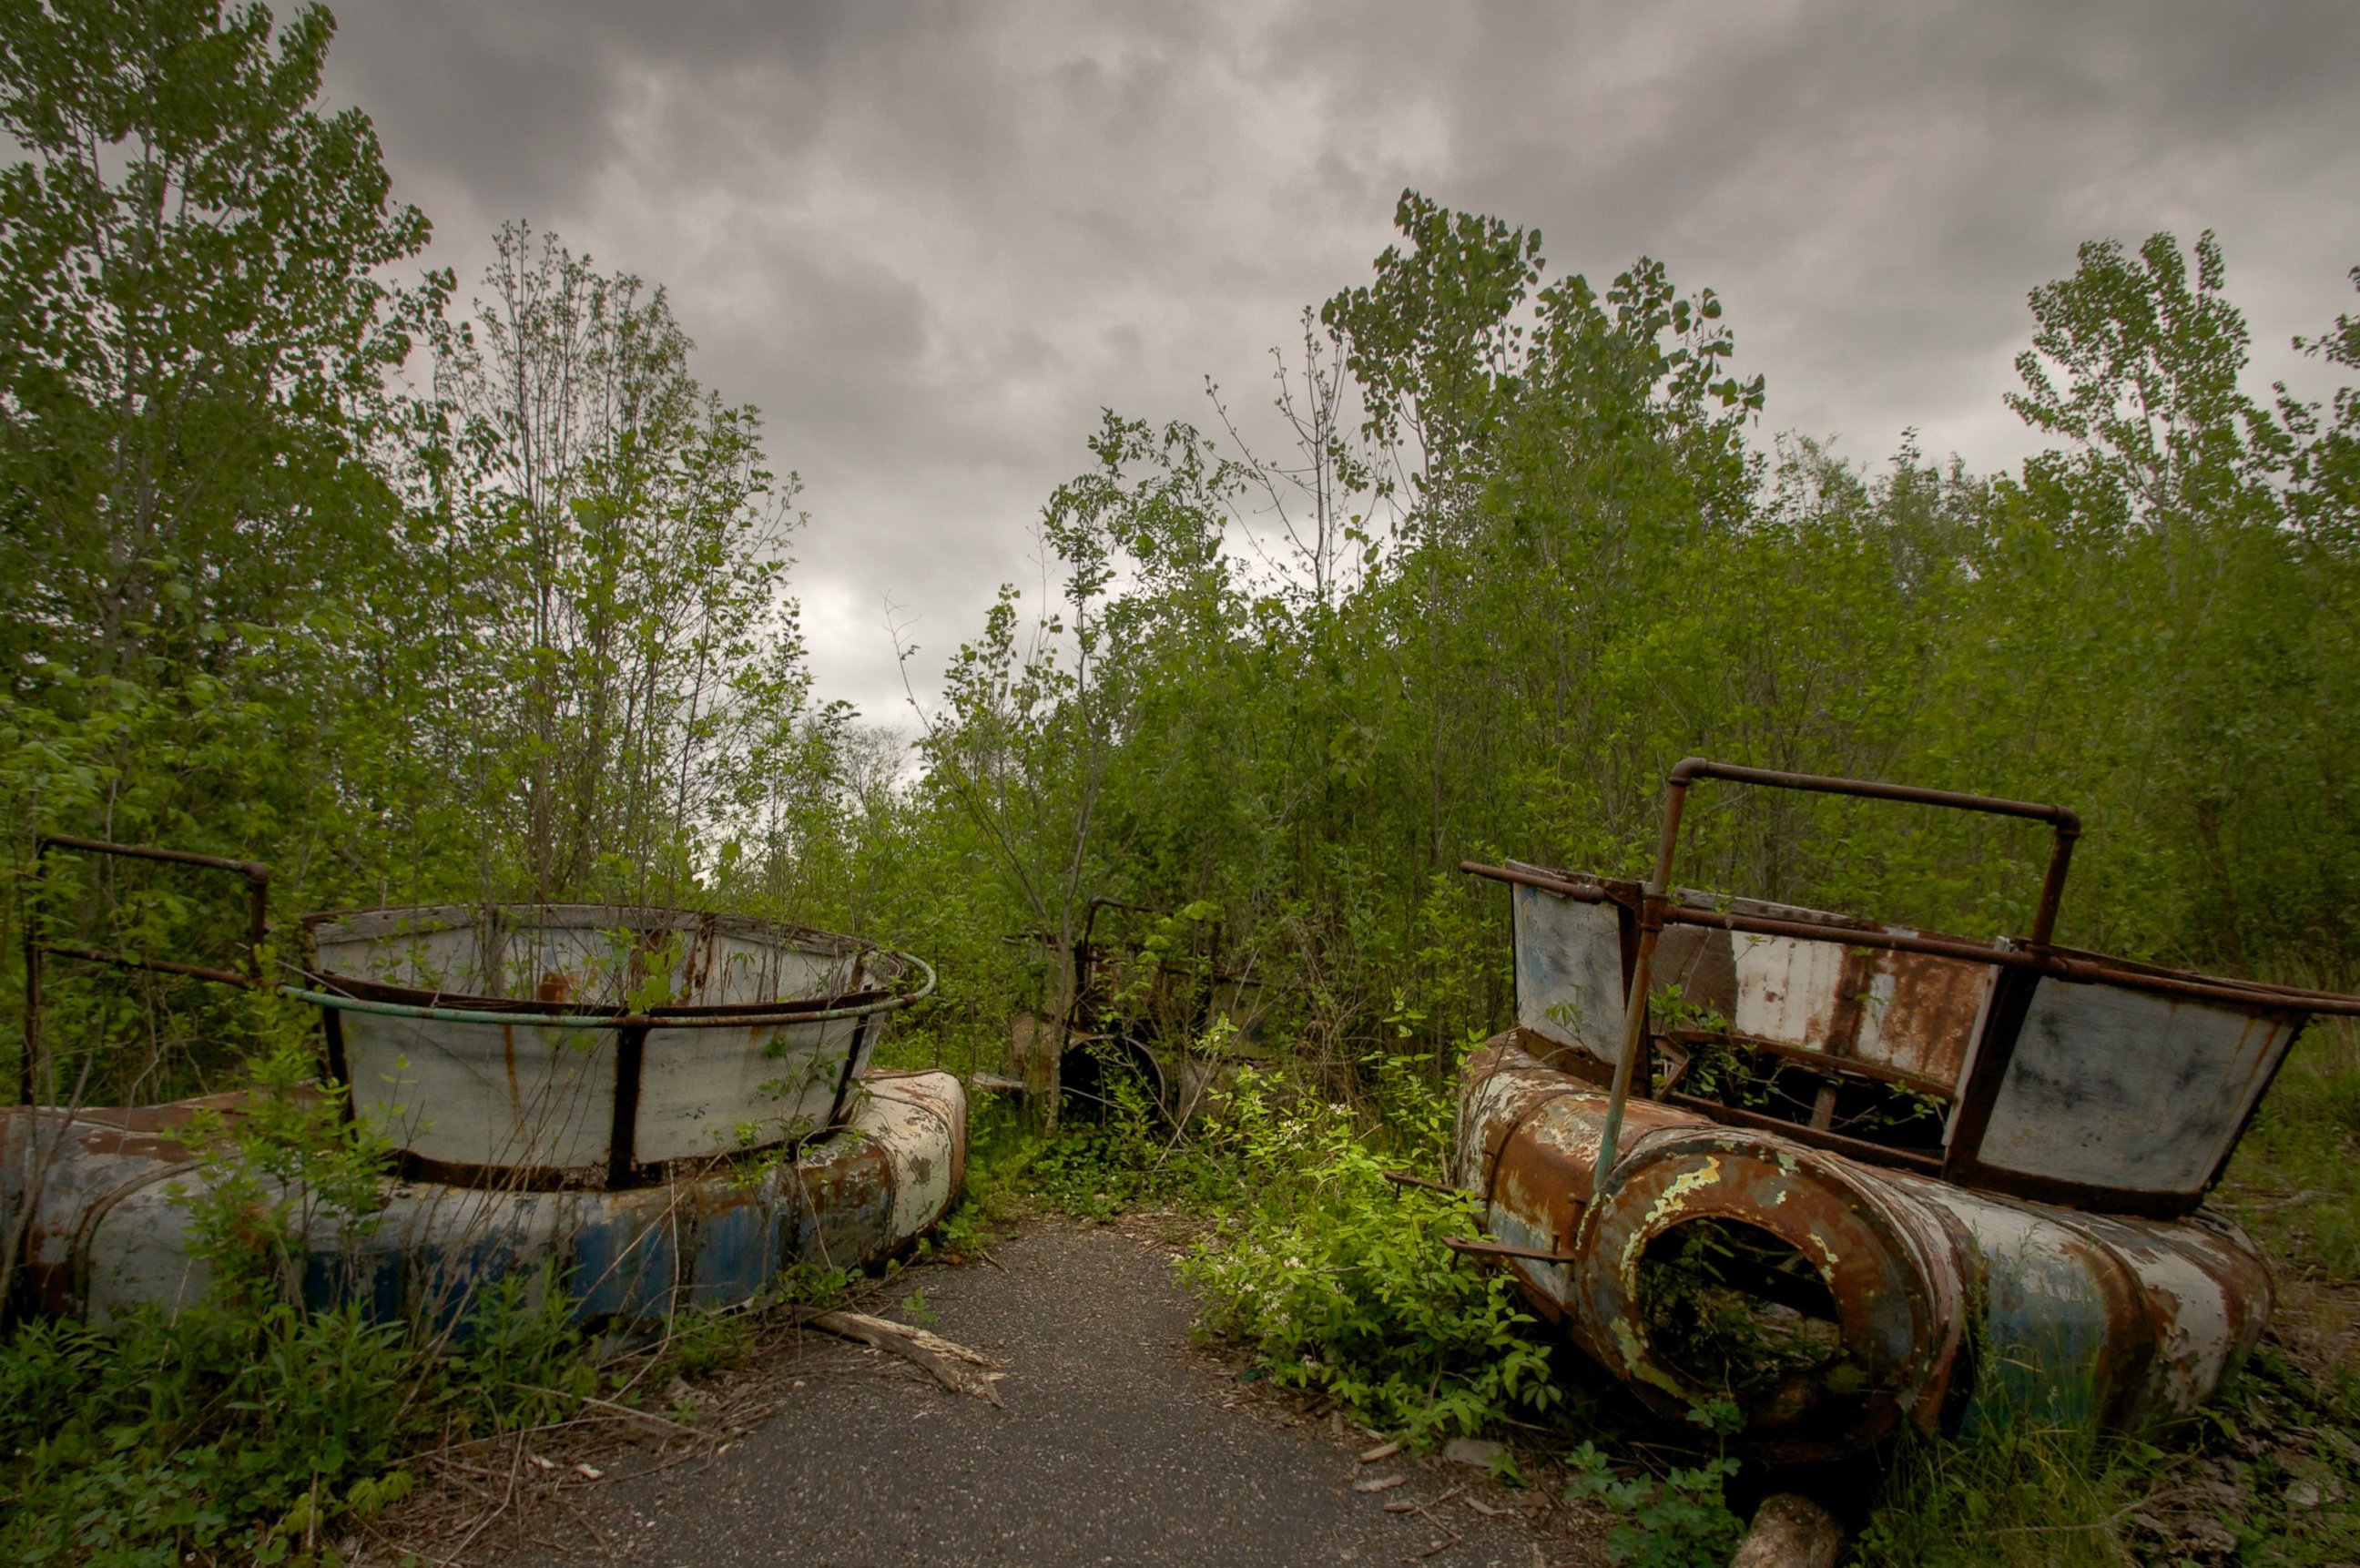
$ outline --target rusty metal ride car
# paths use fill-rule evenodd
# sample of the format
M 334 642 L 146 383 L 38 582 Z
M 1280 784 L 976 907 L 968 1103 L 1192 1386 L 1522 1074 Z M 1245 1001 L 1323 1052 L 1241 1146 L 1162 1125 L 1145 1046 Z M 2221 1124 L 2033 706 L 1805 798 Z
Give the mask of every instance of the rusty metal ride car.
M 2080 820 L 2062 807 L 1898 784 L 1753 769 L 1691 758 L 1672 768 L 1653 876 L 1638 883 L 1518 863 L 1462 869 L 1511 885 L 1517 1025 L 1470 1056 L 1462 1078 L 1457 1182 L 1475 1198 L 1484 1234 L 1454 1245 L 1510 1270 L 1538 1310 L 1666 1417 L 1727 1399 L 1740 1413 L 1739 1446 L 1770 1459 L 1817 1462 L 1864 1450 L 1904 1428 L 1951 1432 L 2027 1415 L 2134 1429 L 2192 1411 L 2259 1338 L 2272 1305 L 2269 1275 L 2249 1239 L 2202 1204 L 2291 1045 L 2313 1015 L 2360 1014 L 2355 997 L 2185 973 L 2058 946 L 2052 939 Z M 2051 850 L 2028 936 L 1986 942 L 1675 886 L 1675 861 L 1688 791 L 1704 779 L 1998 815 L 2047 825 Z

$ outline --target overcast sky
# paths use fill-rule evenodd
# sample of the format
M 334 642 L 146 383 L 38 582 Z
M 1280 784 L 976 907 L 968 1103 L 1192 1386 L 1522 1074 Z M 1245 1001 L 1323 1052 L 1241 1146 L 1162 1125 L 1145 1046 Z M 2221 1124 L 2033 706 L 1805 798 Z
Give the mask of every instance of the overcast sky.
M 340 20 L 330 96 L 372 115 L 398 189 L 436 225 L 431 261 L 477 277 L 496 224 L 515 215 L 670 290 L 707 384 L 765 411 L 773 464 L 801 472 L 810 517 L 795 575 L 823 695 L 904 723 L 886 605 L 912 619 L 927 686 L 1003 579 L 1032 580 L 1029 527 L 1053 486 L 1082 466 L 1097 409 L 1205 420 L 1204 378 L 1255 402 L 1301 309 L 1367 277 L 1403 187 L 1542 230 L 1552 270 L 1608 278 L 1643 253 L 1724 297 L 1744 370 L 1768 376 L 1765 432 L 1805 431 L 1875 459 L 1915 425 L 1927 449 L 1992 468 L 2030 449 L 2000 400 L 2029 333 L 2026 291 L 2070 270 L 2080 240 L 2218 230 L 2257 346 L 2257 383 L 2295 368 L 2285 345 L 2357 305 L 2345 273 L 2360 258 L 2360 4 L 1561 5 L 802 5 L 776 0 L 331 0 Z

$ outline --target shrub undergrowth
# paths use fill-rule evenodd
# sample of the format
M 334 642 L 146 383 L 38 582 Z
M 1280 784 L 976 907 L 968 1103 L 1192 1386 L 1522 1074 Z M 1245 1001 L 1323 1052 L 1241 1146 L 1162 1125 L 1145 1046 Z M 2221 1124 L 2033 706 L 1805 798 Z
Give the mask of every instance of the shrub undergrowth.
M 1618 1561 L 1655 1568 L 1723 1563 L 1741 1529 L 1727 1495 L 1741 1465 L 1704 1440 L 1696 1457 L 1666 1463 L 1658 1446 L 1636 1443 L 1580 1378 L 1581 1364 L 1530 1318 L 1504 1274 L 1454 1259 L 1441 1238 L 1476 1231 L 1467 1200 L 1388 1182 L 1388 1168 L 1437 1177 L 1451 1169 L 1451 1101 L 1419 1055 L 1369 1058 L 1349 1100 L 1276 1070 L 1241 1068 L 1183 1135 L 1160 1118 L 1138 1086 L 1113 1073 L 1103 1115 L 1044 1139 L 1027 1136 L 1009 1111 L 989 1112 L 977 1168 L 1002 1217 L 1030 1199 L 1093 1220 L 1141 1203 L 1172 1203 L 1208 1222 L 1182 1271 L 1198 1297 L 1201 1325 L 1250 1349 L 1253 1375 L 1320 1394 L 1364 1422 L 1419 1446 L 1513 1424 L 1555 1431 L 1574 1497 L 1612 1513 L 1608 1547 Z M 2020 1563 L 2328 1564 L 2360 1560 L 2360 1369 L 2304 1376 L 2267 1347 L 2194 1423 L 2138 1437 L 2027 1420 L 1981 1427 L 1967 1438 L 1912 1442 L 1880 1459 L 1874 1502 L 1847 1559 L 1864 1565 Z M 2356 1277 L 2349 1248 L 2360 1220 L 2360 1031 L 2322 1026 L 2300 1047 L 2239 1156 L 2223 1199 L 2252 1224 L 2280 1274 L 2338 1287 Z
M 638 1404 L 640 1389 L 727 1365 L 748 1352 L 751 1331 L 745 1316 L 683 1310 L 627 1380 L 601 1371 L 600 1346 L 578 1323 L 563 1283 L 550 1271 L 497 1277 L 459 1299 L 420 1304 L 410 1316 L 380 1321 L 361 1305 L 305 1305 L 300 1236 L 326 1223 L 355 1236 L 375 1222 L 381 1151 L 344 1124 L 333 1091 L 307 1082 L 294 1053 L 280 1050 L 249 1064 L 249 1101 L 237 1115 L 208 1115 L 186 1136 L 202 1149 L 198 1180 L 184 1194 L 194 1261 L 209 1284 L 202 1299 L 173 1310 L 147 1307 L 117 1314 L 104 1326 L 34 1317 L 12 1326 L 0 1351 L 0 1562 L 145 1568 L 190 1563 L 333 1564 L 337 1541 L 412 1491 L 421 1453 L 477 1439 L 518 1433 L 579 1416 L 591 1398 Z M 842 1272 L 782 1275 L 772 1294 L 790 1299 L 841 1293 Z
M 1422 1445 L 1449 1433 L 1473 1433 L 1513 1416 L 1546 1415 L 1562 1398 L 1550 1368 L 1551 1352 L 1502 1273 L 1465 1263 L 1443 1246 L 1443 1237 L 1476 1232 L 1470 1200 L 1388 1181 L 1389 1165 L 1437 1176 L 1448 1168 L 1450 1107 L 1427 1079 L 1423 1055 L 1374 1058 L 1371 1111 L 1285 1091 L 1279 1081 L 1247 1069 L 1226 1101 L 1217 1135 L 1254 1176 L 1182 1269 L 1201 1299 L 1206 1326 L 1250 1343 L 1274 1381 L 1318 1390 L 1365 1421 Z

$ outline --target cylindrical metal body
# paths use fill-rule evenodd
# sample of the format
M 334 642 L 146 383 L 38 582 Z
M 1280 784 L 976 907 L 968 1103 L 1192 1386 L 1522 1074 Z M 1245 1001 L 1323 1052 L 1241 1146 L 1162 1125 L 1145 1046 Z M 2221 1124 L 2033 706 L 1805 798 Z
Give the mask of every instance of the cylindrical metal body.
M 1480 1198 L 1491 1235 L 1565 1259 L 1509 1261 L 1529 1298 L 1650 1404 L 1675 1418 L 1715 1398 L 1732 1398 L 1746 1420 L 1740 1445 L 1780 1460 L 1822 1460 L 1865 1449 L 1906 1422 L 1930 1432 L 2027 1413 L 2129 1428 L 2192 1410 L 2259 1337 L 2271 1304 L 2268 1275 L 2250 1241 L 2208 1213 L 2171 1222 L 2103 1216 L 1967 1190 L 1923 1177 L 1875 1168 L 1774 1134 L 1729 1127 L 1681 1108 L 1633 1100 L 1617 1159 L 1593 1192 L 1591 1176 L 1610 1105 L 1606 1091 L 1525 1055 L 1508 1038 L 1470 1059 L 1460 1104 L 1459 1181 Z M 1778 1263 L 1754 1268 L 1754 1289 L 1720 1289 L 1712 1299 L 1721 1329 L 1764 1327 L 1788 1355 L 1741 1390 L 1673 1332 L 1664 1269 L 1699 1234 Z
M 380 1210 L 354 1219 L 304 1204 L 301 1193 L 272 1189 L 290 1207 L 295 1284 L 314 1307 L 362 1302 L 377 1316 L 456 1323 L 486 1288 L 508 1275 L 548 1279 L 565 1291 L 579 1319 L 650 1320 L 685 1305 L 727 1305 L 750 1299 L 791 1264 L 855 1267 L 902 1245 L 935 1223 L 956 1200 L 965 1179 L 965 1091 L 950 1073 L 872 1074 L 855 1092 L 845 1130 L 792 1156 L 716 1162 L 703 1172 L 631 1190 L 541 1191 L 403 1181 L 387 1183 Z M 194 1243 L 193 1216 L 213 1177 L 187 1140 L 196 1102 L 124 1112 L 0 1110 L 0 1212 L 30 1221 L 19 1302 L 29 1310 L 101 1322 L 138 1306 L 176 1310 L 202 1300 L 213 1280 L 210 1260 Z M 234 1117 L 234 1095 L 210 1103 Z

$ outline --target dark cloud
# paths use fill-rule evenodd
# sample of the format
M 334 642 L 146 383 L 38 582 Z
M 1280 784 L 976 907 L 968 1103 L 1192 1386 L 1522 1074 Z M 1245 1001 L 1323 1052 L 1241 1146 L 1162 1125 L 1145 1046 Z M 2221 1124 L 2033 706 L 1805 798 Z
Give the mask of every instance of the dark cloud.
M 1197 387 L 1211 373 L 1250 411 L 1301 307 L 1365 276 L 1403 185 L 1543 229 L 1556 269 L 1609 275 L 1643 252 L 1723 294 L 1749 366 L 1770 376 L 1770 427 L 1839 433 L 1854 456 L 1888 452 L 1904 426 L 1984 467 L 2011 461 L 2029 444 L 1998 401 L 2027 330 L 2026 291 L 2070 269 L 2078 241 L 2217 228 L 2271 374 L 2290 332 L 2316 330 L 2351 300 L 2344 271 L 2360 257 L 2358 9 L 2346 5 L 1603 5 L 1173 6 L 647 4 L 642 0 L 349 0 L 330 72 L 333 94 L 373 114 L 401 191 L 437 220 L 436 263 L 478 269 L 492 225 L 513 214 L 670 288 L 711 384 L 766 410 L 777 465 L 802 471 L 813 516 L 797 571 L 823 684 L 884 718 L 899 704 L 884 604 L 916 613 L 930 674 L 1003 577 L 1032 582 L 1028 526 L 1052 485 L 1081 466 L 1097 408 L 1203 418 Z

